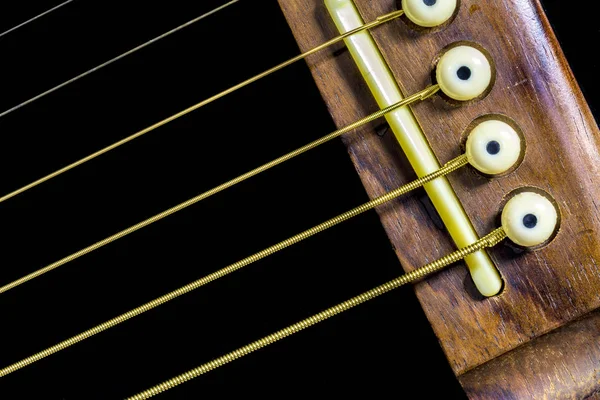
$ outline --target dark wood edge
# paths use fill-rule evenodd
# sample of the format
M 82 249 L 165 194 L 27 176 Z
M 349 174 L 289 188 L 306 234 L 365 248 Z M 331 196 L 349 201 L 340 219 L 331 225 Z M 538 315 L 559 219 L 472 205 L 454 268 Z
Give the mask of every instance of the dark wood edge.
M 552 331 L 459 376 L 460 381 L 469 398 L 474 399 L 595 399 L 600 398 L 600 309 L 599 309 L 569 324 Z

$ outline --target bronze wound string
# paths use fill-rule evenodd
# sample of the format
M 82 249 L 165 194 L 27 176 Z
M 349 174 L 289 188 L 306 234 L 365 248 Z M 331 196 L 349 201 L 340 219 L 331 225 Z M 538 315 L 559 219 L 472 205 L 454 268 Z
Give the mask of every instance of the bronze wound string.
M 83 332 L 0 370 L 0 377 L 5 376 L 91 337 L 109 329 L 137 316 L 219 279 L 302 241 L 363 213 L 388 202 L 400 196 L 418 188 L 435 179 L 457 170 L 468 163 L 466 155 L 462 155 L 447 163 L 444 167 L 436 171 L 368 202 L 276 244 L 261 251 L 166 294 L 105 322 Z
M 389 292 L 411 282 L 428 276 L 462 259 L 468 255 L 485 248 L 493 247 L 507 237 L 502 226 L 469 246 L 457 251 L 368 291 L 283 329 L 193 369 L 128 398 L 128 400 L 139 400 L 148 399 L 240 358 L 330 318 Z

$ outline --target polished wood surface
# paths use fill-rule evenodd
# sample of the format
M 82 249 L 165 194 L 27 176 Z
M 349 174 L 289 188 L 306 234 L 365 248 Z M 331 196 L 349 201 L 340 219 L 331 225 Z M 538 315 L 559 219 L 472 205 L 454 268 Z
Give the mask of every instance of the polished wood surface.
M 557 399 L 596 399 L 600 397 L 599 383 L 600 379 L 600 372 L 598 360 L 600 360 L 600 311 L 596 311 L 574 322 L 536 339 L 481 366 L 462 375 L 459 379 L 470 398 L 485 399 L 494 399 L 505 398 L 505 393 L 510 393 L 519 399 L 534 398 Z
M 439 98 L 414 106 L 413 110 L 441 163 L 459 155 L 462 134 L 471 121 L 484 114 L 501 113 L 514 120 L 521 128 L 527 141 L 527 152 L 523 164 L 509 176 L 489 180 L 468 168 L 456 173 L 448 178 L 480 236 L 497 226 L 502 203 L 512 190 L 526 186 L 539 188 L 551 194 L 559 204 L 562 220 L 560 233 L 546 248 L 527 253 L 506 243 L 489 252 L 505 280 L 505 290 L 497 297 L 485 299 L 477 294 L 463 264 L 416 285 L 417 295 L 455 373 L 460 375 L 562 326 L 600 306 L 600 278 L 597 262 L 600 258 L 598 234 L 600 228 L 599 189 L 595 181 L 600 172 L 599 131 L 537 0 L 488 1 L 463 0 L 457 18 L 448 26 L 440 30 L 416 32 L 403 21 L 395 21 L 375 30 L 373 35 L 404 93 L 411 94 L 430 84 L 435 61 L 444 47 L 458 40 L 474 41 L 487 49 L 494 59 L 498 74 L 494 88 L 485 99 L 462 107 L 451 105 Z M 453 250 L 454 246 L 437 217 L 424 192 L 420 191 L 380 208 L 379 215 L 403 268 L 411 270 Z M 310 57 L 307 61 L 332 117 L 338 126 L 344 126 L 378 109 L 348 52 L 341 45 Z M 346 135 L 343 140 L 370 197 L 374 197 L 405 183 L 415 177 L 391 133 L 387 134 L 385 124 L 380 122 Z M 279 0 L 280 4 L 302 50 L 307 50 L 338 34 L 321 0 Z M 398 8 L 393 0 L 357 0 L 356 4 L 366 22 Z

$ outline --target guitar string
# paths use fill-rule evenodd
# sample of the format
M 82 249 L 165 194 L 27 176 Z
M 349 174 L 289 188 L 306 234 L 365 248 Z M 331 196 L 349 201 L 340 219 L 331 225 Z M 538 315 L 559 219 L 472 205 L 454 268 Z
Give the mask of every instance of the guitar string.
M 116 317 L 35 354 L 10 365 L 0 370 L 0 377 L 3 377 L 73 345 L 118 325 L 128 320 L 199 288 L 207 284 L 239 270 L 253 263 L 265 258 L 352 218 L 388 202 L 402 195 L 418 188 L 435 179 L 448 174 L 460 168 L 468 163 L 466 155 L 463 154 L 447 163 L 441 168 L 408 184 L 402 186 L 396 189 L 324 222 L 239 261 L 155 299 Z
M 400 17 L 404 12 L 400 10 L 379 17 L 371 22 L 334 38 L 325 43 L 295 57 L 251 78 L 219 93 L 192 106 L 152 125 L 81 159 L 5 195 L 0 198 L 0 203 L 18 195 L 79 166 L 146 134 L 219 99 L 280 70 L 313 54 L 343 40 L 348 37 L 359 32 L 373 28 Z
M 129 398 L 134 400 L 149 398 L 172 388 L 291 335 L 408 283 L 434 273 L 474 252 L 486 247 L 492 247 L 507 236 L 502 228 L 498 229 L 472 245 L 353 298 L 232 352 Z M 223 276 L 353 217 L 387 202 L 436 178 L 447 174 L 467 164 L 466 155 L 451 161 L 439 170 L 412 183 L 399 188 L 389 193 L 276 245 L 228 267 L 228 268 L 251 258 L 255 259 L 220 276 Z M 146 220 L 83 250 L 83 252 L 60 265 L 70 261 L 101 247 L 193 204 L 307 151 L 355 128 L 337 131 L 302 148 L 277 159 L 166 211 Z M 239 1 L 233 0 L 141 45 L 89 70 L 10 109 L 0 113 L 0 117 L 7 115 L 88 75 L 189 26 Z M 205 105 L 270 74 L 321 49 L 320 46 L 279 66 L 248 80 L 209 99 L 213 99 Z M 1 37 L 75 0 L 69 0 L 3 33 Z M 0 198 L 0 203 L 50 179 L 49 177 L 32 186 L 27 185 L 25 190 L 19 190 Z M 179 116 L 163 123 L 154 124 L 155 128 L 145 131 L 147 133 L 202 106 L 195 108 L 187 108 L 188 112 L 175 114 Z M 338 42 L 356 32 L 350 31 L 326 43 L 325 47 Z M 385 109 L 357 122 L 372 118 L 360 124 L 365 124 L 386 114 Z M 386 21 L 380 22 L 379 18 L 375 21 L 355 30 L 360 31 L 377 26 Z M 68 345 L 67 347 L 113 326 L 112 324 Z M 401 106 L 400 102 L 389 107 L 388 112 Z M 172 298 L 142 311 L 147 311 L 181 295 Z M 140 312 L 122 320 L 117 324 L 140 314 Z M 0 377 L 6 375 L 5 369 L 0 370 Z M 83 333 L 97 329 L 105 323 Z M 62 168 L 61 173 L 71 170 Z M 5 291 L 6 286 L 0 289 L 0 293 Z M 96 157 L 104 153 L 96 152 Z M 271 252 L 267 250 L 279 247 Z M 303 238 L 294 241 L 298 236 Z M 218 278 L 207 280 L 207 283 Z M 435 94 L 436 90 L 427 96 Z M 187 293 L 195 288 L 181 293 Z M 316 142 L 320 143 L 311 147 Z M 267 252 L 262 256 L 258 255 Z
M 137 394 L 126 399 L 129 400 L 140 400 L 147 399 L 164 392 L 242 357 L 310 327 L 357 306 L 416 280 L 426 277 L 462 259 L 468 255 L 485 248 L 493 247 L 502 241 L 506 236 L 504 229 L 500 227 L 471 245 L 446 256 L 368 291 L 283 329 L 231 352 Z
M 39 19 L 71 3 L 76 0 L 68 0 L 64 2 L 45 11 L 41 13 L 36 16 L 29 19 L 1 33 L 0 34 L 0 38 L 1 38 Z
M 428 98 L 438 92 L 440 86 L 436 84 L 425 89 L 394 104 L 359 120 L 345 127 L 331 133 L 304 146 L 224 183 L 201 194 L 119 232 L 57 261 L 39 269 L 12 282 L 0 287 L 0 294 L 8 291 L 83 256 L 153 223 L 163 219 L 196 203 L 274 167 L 332 140 L 333 139 L 375 120 L 394 110 Z
M 233 0 L 214 9 L 171 30 L 148 41 L 113 58 L 85 72 L 31 98 L 15 106 L 0 113 L 0 118 L 5 116 L 26 106 L 75 82 L 90 75 L 95 72 L 116 62 L 165 38 L 206 18 L 240 1 L 241 0 Z

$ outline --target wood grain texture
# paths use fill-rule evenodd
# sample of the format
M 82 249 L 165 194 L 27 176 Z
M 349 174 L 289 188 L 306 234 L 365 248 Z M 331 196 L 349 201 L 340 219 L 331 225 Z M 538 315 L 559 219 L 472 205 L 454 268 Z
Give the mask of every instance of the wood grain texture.
M 600 310 L 583 318 L 536 339 L 481 366 L 461 376 L 460 381 L 470 398 L 486 400 L 505 398 L 516 399 L 536 398 L 553 399 L 591 399 L 600 397 L 600 320 Z
M 599 241 L 600 221 L 598 176 L 600 172 L 599 135 L 598 129 L 538 2 L 534 0 L 488 1 L 463 0 L 457 17 L 448 27 L 437 31 L 417 32 L 402 21 L 395 21 L 376 29 L 373 35 L 404 93 L 411 94 L 430 84 L 434 61 L 446 45 L 461 40 L 474 41 L 487 49 L 495 61 L 498 74 L 495 86 L 486 99 L 461 107 L 455 107 L 438 98 L 414 106 L 413 110 L 440 162 L 448 161 L 460 153 L 461 134 L 473 119 L 488 113 L 501 113 L 515 120 L 523 131 L 528 144 L 524 163 L 510 175 L 495 179 L 484 178 L 470 168 L 454 173 L 449 179 L 479 234 L 484 235 L 497 225 L 499 212 L 506 195 L 514 189 L 527 186 L 539 187 L 554 196 L 560 207 L 562 223 L 560 232 L 549 246 L 534 252 L 524 252 L 506 243 L 490 251 L 490 255 L 501 271 L 507 287 L 499 297 L 484 299 L 477 294 L 463 264 L 415 285 L 416 293 L 455 373 L 460 375 L 600 307 Z M 411 270 L 454 250 L 453 245 L 422 190 L 378 209 L 382 223 L 404 269 Z M 341 45 L 310 57 L 307 61 L 334 121 L 340 128 L 376 110 L 376 105 L 347 51 Z M 343 140 L 370 197 L 376 197 L 416 177 L 391 134 L 385 134 L 385 124 L 380 122 L 346 135 Z M 321 0 L 278 0 L 302 50 L 307 50 L 338 34 Z M 396 9 L 395 0 L 355 0 L 366 22 Z

